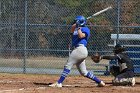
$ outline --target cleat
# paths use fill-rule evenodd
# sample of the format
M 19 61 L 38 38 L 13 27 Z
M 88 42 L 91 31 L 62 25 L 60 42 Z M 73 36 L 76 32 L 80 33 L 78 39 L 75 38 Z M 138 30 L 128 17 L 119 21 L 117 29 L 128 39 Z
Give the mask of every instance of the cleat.
M 59 84 L 57 81 L 56 83 L 54 83 L 48 86 L 51 87 L 58 87 L 58 88 L 62 87 L 62 83 Z
M 96 86 L 100 87 L 104 87 L 105 85 L 106 84 L 102 81 Z
M 136 82 L 135 83 L 135 78 L 133 77 L 131 81 L 131 86 L 134 86 Z

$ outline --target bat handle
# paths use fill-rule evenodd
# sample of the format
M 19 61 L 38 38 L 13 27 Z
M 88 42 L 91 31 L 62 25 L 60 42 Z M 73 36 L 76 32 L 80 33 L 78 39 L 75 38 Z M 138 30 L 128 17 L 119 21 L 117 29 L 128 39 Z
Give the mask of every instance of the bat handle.
M 93 17 L 91 16 L 90 16 L 86 18 L 87 20 Z

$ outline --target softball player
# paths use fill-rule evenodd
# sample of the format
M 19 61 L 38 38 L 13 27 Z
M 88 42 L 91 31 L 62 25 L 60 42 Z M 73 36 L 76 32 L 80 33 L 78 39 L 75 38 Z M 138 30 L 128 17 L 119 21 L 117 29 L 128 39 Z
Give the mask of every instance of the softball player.
M 99 87 L 101 87 L 105 86 L 105 83 L 99 79 L 92 73 L 88 71 L 87 71 L 85 63 L 85 60 L 88 55 L 88 52 L 86 47 L 88 42 L 88 40 L 90 36 L 90 31 L 88 27 L 86 26 L 84 25 L 86 25 L 86 21 L 85 17 L 81 16 L 77 16 L 75 19 L 75 23 L 73 24 L 71 29 L 72 37 L 72 45 L 74 48 L 69 57 L 68 60 L 65 65 L 62 73 L 59 80 L 55 83 L 48 86 L 53 87 L 62 87 L 62 84 L 65 79 L 70 72 L 70 71 L 74 64 L 77 68 L 81 75 L 82 75 L 96 82 Z
M 119 44 L 117 44 L 114 49 L 114 55 L 107 55 L 101 56 L 101 59 L 116 60 L 117 60 L 118 66 L 111 66 L 110 69 L 110 73 L 115 77 L 113 81 L 112 80 L 113 85 L 129 85 L 133 86 L 135 85 L 134 70 L 133 64 L 131 60 L 127 54 L 125 52 L 125 48 Z

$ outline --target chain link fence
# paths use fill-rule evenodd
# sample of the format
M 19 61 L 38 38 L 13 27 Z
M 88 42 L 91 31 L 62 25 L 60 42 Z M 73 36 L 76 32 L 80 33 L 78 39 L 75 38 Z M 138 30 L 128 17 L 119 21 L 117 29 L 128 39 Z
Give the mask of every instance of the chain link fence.
M 68 58 L 69 54 L 71 50 L 70 46 L 71 42 L 70 33 L 70 28 L 74 19 L 76 15 L 82 15 L 86 17 L 90 16 L 95 13 L 109 6 L 114 8 L 93 18 L 88 20 L 87 24 L 91 30 L 91 35 L 88 46 L 89 56 L 97 52 L 101 54 L 108 54 L 112 53 L 112 46 L 109 46 L 114 44 L 114 40 L 111 39 L 111 34 L 117 34 L 117 41 L 124 45 L 135 45 L 136 49 L 133 47 L 132 51 L 127 51 L 130 52 L 137 51 L 136 57 L 139 63 L 140 58 L 139 54 L 140 50 L 140 40 L 122 40 L 124 41 L 119 40 L 119 34 L 140 34 L 140 1 L 138 0 L 74 0 L 76 1 L 70 0 L 0 0 L 0 60 L 0 72 L 21 73 L 39 73 L 56 74 L 61 73 L 64 65 Z M 93 64 L 93 63 L 89 57 L 86 59 L 87 69 L 92 70 L 97 74 L 102 73 L 106 70 L 105 66 Z M 100 64 L 109 64 L 109 60 L 103 60 Z M 71 73 L 74 74 L 78 74 L 75 66 Z

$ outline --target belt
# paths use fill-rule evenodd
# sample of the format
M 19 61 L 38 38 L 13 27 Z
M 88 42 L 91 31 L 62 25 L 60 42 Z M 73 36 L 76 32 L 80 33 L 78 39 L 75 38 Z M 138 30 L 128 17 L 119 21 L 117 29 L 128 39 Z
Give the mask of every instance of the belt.
M 79 44 L 74 47 L 84 46 L 85 48 L 85 45 L 83 44 Z

